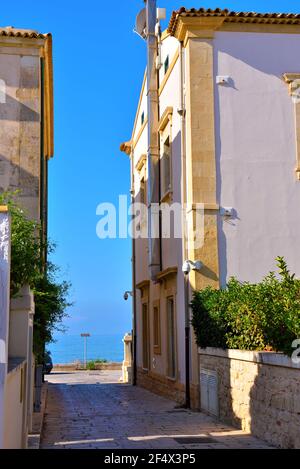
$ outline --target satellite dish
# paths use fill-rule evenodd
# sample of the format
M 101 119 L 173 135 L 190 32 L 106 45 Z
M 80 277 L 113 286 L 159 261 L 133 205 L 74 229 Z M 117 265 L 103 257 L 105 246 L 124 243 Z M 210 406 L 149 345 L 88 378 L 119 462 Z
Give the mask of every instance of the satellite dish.
M 134 32 L 144 39 L 146 39 L 146 8 L 143 8 L 139 13 L 136 18 L 136 22 L 134 30 Z

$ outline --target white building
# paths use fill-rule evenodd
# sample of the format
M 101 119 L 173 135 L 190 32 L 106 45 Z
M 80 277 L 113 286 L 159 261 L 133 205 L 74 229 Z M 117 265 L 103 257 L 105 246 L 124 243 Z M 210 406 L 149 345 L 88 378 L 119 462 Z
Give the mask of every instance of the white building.
M 204 208 L 204 242 L 202 247 L 176 239 L 161 239 L 156 244 L 147 239 L 139 239 L 134 242 L 134 270 L 136 357 L 137 383 L 183 402 L 189 381 L 192 407 L 199 407 L 199 359 L 192 331 L 189 348 L 190 376 L 186 376 L 185 305 L 194 290 L 209 286 L 223 287 L 232 275 L 240 280 L 255 282 L 274 269 L 276 256 L 284 256 L 291 270 L 300 276 L 300 252 L 297 245 L 300 235 L 299 205 L 300 201 L 300 105 L 297 93 L 300 82 L 300 15 L 283 14 L 236 13 L 225 10 L 182 9 L 172 14 L 168 29 L 156 38 L 154 56 L 149 58 L 157 65 L 157 72 L 149 65 L 143 83 L 131 139 L 120 147 L 130 156 L 133 197 L 135 201 L 145 201 L 149 206 L 157 198 L 159 202 L 188 204 L 193 221 L 189 229 L 194 230 L 198 207 Z M 189 295 L 186 299 L 182 266 L 186 259 L 202 261 L 202 269 L 189 273 Z M 156 172 L 155 161 L 161 169 Z

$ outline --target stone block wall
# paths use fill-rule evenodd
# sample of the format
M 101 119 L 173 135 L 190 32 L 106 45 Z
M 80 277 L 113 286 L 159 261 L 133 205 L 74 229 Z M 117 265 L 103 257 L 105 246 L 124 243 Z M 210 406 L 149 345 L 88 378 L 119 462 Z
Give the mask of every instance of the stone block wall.
M 286 448 L 300 448 L 300 364 L 293 363 L 291 359 L 281 354 L 262 352 L 253 352 L 234 350 L 225 350 L 209 348 L 199 350 L 200 369 L 215 370 L 218 376 L 219 419 L 247 431 L 277 447 Z
M 138 367 L 137 374 L 137 384 L 142 387 L 154 393 L 172 400 L 176 402 L 181 405 L 185 403 L 185 386 L 184 384 L 170 379 L 166 377 L 152 371 L 145 371 Z M 192 383 L 190 383 L 190 388 L 191 408 L 194 410 L 199 410 L 199 386 Z

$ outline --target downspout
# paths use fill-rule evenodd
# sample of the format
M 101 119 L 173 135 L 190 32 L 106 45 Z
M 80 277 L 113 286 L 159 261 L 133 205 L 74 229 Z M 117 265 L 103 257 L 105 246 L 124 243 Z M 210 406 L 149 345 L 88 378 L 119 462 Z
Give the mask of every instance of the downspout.
M 186 170 L 186 134 L 185 129 L 186 123 L 185 116 L 186 112 L 185 105 L 185 68 L 184 51 L 181 41 L 179 47 L 180 80 L 180 107 L 178 111 L 180 115 L 181 141 L 181 192 L 182 214 L 182 251 L 183 263 L 188 257 L 188 245 L 187 247 L 188 240 L 185 239 L 185 231 L 187 212 L 186 214 L 187 193 Z M 189 275 L 184 275 L 184 297 L 185 319 L 185 399 L 184 408 L 190 408 L 190 321 L 189 298 L 189 292 L 190 288 L 189 281 Z
M 156 11 L 156 0 L 145 0 L 146 6 L 147 51 L 147 88 L 148 128 L 148 149 L 147 153 L 148 169 L 148 226 L 149 260 L 149 269 L 150 279 L 155 281 L 158 273 L 161 269 L 161 244 L 160 233 L 161 227 L 159 210 L 160 196 L 160 169 L 158 125 L 159 119 L 158 75 L 156 68 L 157 49 L 158 45 L 155 30 L 157 18 Z
M 135 237 L 133 232 L 132 239 L 132 291 L 133 297 L 132 312 L 132 365 L 133 369 L 132 380 L 132 385 L 136 387 L 137 381 L 137 365 L 136 361 L 137 353 L 137 345 L 136 322 L 136 260 Z M 132 147 L 130 155 L 131 161 L 130 160 L 131 172 L 131 204 L 135 203 L 135 190 L 134 167 L 134 151 Z

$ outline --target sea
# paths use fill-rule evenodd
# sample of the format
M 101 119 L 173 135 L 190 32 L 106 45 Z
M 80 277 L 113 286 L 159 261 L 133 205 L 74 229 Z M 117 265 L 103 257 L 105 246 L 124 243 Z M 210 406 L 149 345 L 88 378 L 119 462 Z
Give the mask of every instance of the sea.
M 124 345 L 122 341 L 124 334 L 108 334 L 104 335 L 98 334 L 91 334 L 91 336 L 87 338 L 87 360 L 104 359 L 115 362 L 122 362 L 124 351 Z M 51 353 L 53 364 L 65 364 L 77 362 L 83 362 L 84 358 L 84 339 L 78 334 L 74 335 L 66 334 L 58 334 L 60 335 L 55 337 L 55 342 L 47 345 L 47 348 Z

